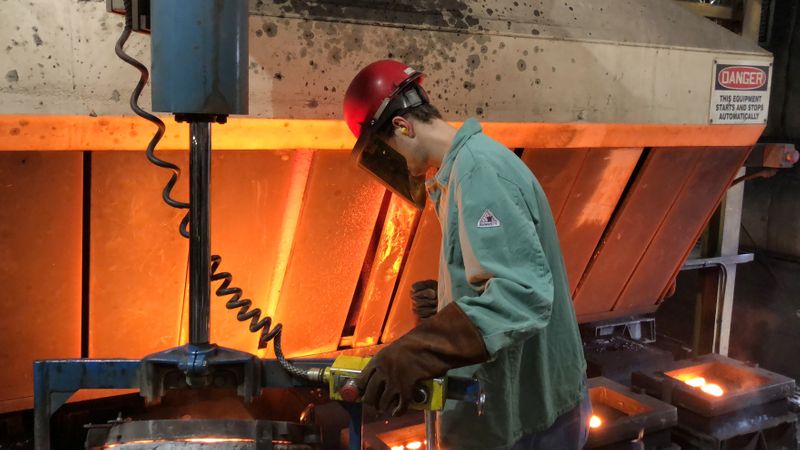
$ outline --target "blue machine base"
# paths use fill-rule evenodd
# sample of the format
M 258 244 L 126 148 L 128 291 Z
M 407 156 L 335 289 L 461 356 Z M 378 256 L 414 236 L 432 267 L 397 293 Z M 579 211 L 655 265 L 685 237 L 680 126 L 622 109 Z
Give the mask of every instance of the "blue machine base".
M 118 359 L 72 359 L 35 361 L 33 365 L 34 373 L 34 438 L 36 450 L 50 450 L 50 418 L 74 393 L 81 389 L 143 389 L 140 371 L 145 365 L 152 364 L 148 357 L 142 360 Z M 259 388 L 302 388 L 313 387 L 312 383 L 290 376 L 275 359 L 259 359 L 252 357 L 258 366 Z M 360 449 L 361 405 L 345 405 L 350 416 L 351 450 Z M 333 363 L 333 359 L 310 359 L 299 361 L 292 363 L 300 368 L 327 367 Z M 193 347 L 185 346 L 158 354 L 157 363 L 163 363 L 163 355 L 168 352 L 194 355 Z M 219 348 L 224 353 L 230 349 Z

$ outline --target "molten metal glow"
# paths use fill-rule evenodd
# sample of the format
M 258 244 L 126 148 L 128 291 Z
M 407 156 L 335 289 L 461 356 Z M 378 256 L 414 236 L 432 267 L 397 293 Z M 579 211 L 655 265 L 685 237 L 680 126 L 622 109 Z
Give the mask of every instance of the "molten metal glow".
M 701 387 L 706 385 L 706 381 L 705 378 L 701 377 L 696 377 L 683 381 L 688 385 L 694 387 Z
M 221 438 L 208 437 L 204 438 L 191 438 L 167 440 L 136 440 L 122 443 L 108 444 L 103 447 L 104 449 L 119 448 L 123 448 L 129 445 L 138 445 L 160 443 L 180 442 L 191 443 L 211 444 L 234 443 L 250 443 L 255 442 L 254 439 L 244 438 Z
M 405 447 L 410 450 L 416 450 L 421 448 L 423 444 L 419 441 L 414 441 L 407 443 Z
M 596 415 L 592 415 L 589 424 L 590 428 L 597 428 L 601 426 L 602 424 L 602 419 Z
M 711 383 L 705 385 L 701 387 L 701 390 L 706 393 L 716 397 L 721 397 L 724 393 L 724 391 L 719 385 Z
M 704 377 L 693 377 L 681 381 L 695 388 L 700 388 L 704 392 L 708 394 L 716 397 L 720 397 L 724 395 L 724 391 L 720 385 L 712 383 L 707 383 Z
M 396 445 L 391 447 L 391 450 L 405 450 L 405 446 L 403 445 Z

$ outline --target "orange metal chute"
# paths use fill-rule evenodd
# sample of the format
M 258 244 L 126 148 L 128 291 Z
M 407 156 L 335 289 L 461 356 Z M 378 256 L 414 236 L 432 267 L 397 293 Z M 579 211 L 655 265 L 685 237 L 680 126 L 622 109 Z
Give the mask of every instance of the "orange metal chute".
M 413 312 L 410 294 L 412 284 L 418 281 L 438 278 L 438 269 L 441 241 L 441 227 L 429 202 L 421 216 L 407 260 L 402 272 L 392 304 L 387 316 L 381 341 L 389 342 L 404 334 L 416 325 L 416 318 Z
M 82 312 L 88 312 L 86 343 L 89 357 L 138 357 L 185 342 L 187 242 L 176 232 L 182 213 L 160 203 L 160 191 L 169 174 L 147 163 L 141 151 L 152 128 L 133 118 L 0 116 L 0 169 L 5 219 L 0 248 L 8 251 L 3 272 L 9 299 L 20 299 L 4 313 L 2 337 L 9 369 L 0 402 L 30 405 L 32 358 L 80 357 Z M 222 268 L 256 305 L 284 326 L 284 348 L 291 357 L 329 354 L 354 345 L 356 352 L 397 338 L 415 325 L 409 293 L 412 282 L 437 277 L 441 238 L 440 226 L 430 206 L 421 214 L 405 206 L 354 165 L 347 150 L 353 139 L 342 122 L 232 119 L 228 125 L 215 127 L 212 173 L 212 252 L 223 256 Z M 485 130 L 512 148 L 524 148 L 522 157 L 542 183 L 555 216 L 579 319 L 585 321 L 654 310 L 763 126 L 753 126 L 486 123 Z M 211 339 L 220 344 L 256 353 L 257 337 L 216 297 L 212 300 Z M 63 152 L 91 149 L 87 305 L 82 302 L 83 177 L 81 153 Z M 170 124 L 163 149 L 185 149 L 188 140 L 185 125 Z M 186 168 L 187 152 L 167 151 L 162 155 Z M 185 177 L 175 195 L 186 199 Z M 26 149 L 53 149 L 59 152 L 19 152 Z
M 22 152 L 18 153 L 0 153 L 0 274 L 2 288 L 3 309 L 0 315 L 0 360 L 4 367 L 0 374 L 0 412 L 30 408 L 33 382 L 32 361 L 36 359 L 75 358 L 81 356 L 81 282 L 82 188 L 83 182 L 82 155 L 78 153 L 61 153 Z
M 485 122 L 483 126 L 485 132 L 510 148 L 610 148 L 666 146 L 692 147 L 705 146 L 738 146 L 755 144 L 765 127 L 761 125 L 634 124 L 581 123 Z M 38 116 L 22 115 L 0 115 L 0 151 L 142 151 L 153 133 L 152 124 L 135 117 Z M 226 125 L 214 128 L 211 147 L 217 150 L 280 150 L 291 149 L 350 150 L 355 142 L 344 121 L 328 120 L 298 120 L 239 118 L 233 117 Z M 171 117 L 164 117 L 168 130 L 158 147 L 162 150 L 186 150 L 188 146 L 188 127 L 175 122 Z M 456 127 L 461 122 L 450 122 Z
M 538 177 L 548 197 L 557 227 L 571 288 L 573 292 L 584 271 L 611 216 L 616 207 L 642 152 L 642 148 L 621 148 L 617 149 L 526 149 L 521 158 Z
M 403 261 L 416 223 L 417 212 L 415 208 L 396 195 L 392 195 L 385 216 L 385 222 L 381 232 L 374 259 L 372 263 L 362 293 L 361 306 L 356 317 L 356 324 L 353 336 L 353 346 L 359 347 L 378 344 L 380 339 L 383 328 Z
M 313 161 L 300 216 L 275 318 L 284 325 L 283 346 L 288 355 L 295 356 L 326 352 L 337 349 L 360 274 L 385 189 L 366 176 L 352 163 L 348 152 L 317 152 Z

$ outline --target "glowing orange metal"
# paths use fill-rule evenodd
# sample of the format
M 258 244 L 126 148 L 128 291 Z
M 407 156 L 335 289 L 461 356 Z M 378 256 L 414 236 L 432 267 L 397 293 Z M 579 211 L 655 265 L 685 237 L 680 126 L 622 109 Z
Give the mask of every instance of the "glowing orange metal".
M 720 397 L 724 395 L 724 389 L 716 383 L 708 383 L 704 377 L 688 375 L 680 375 L 675 378 L 694 388 L 700 388 L 700 390 L 708 394 L 716 397 Z
M 301 212 L 303 199 L 314 153 L 309 150 L 299 150 L 294 156 L 285 212 L 281 226 L 277 259 L 270 280 L 269 296 L 263 309 L 267 316 L 274 318 L 281 292 Z M 266 349 L 259 349 L 257 355 L 261 358 L 267 357 Z
M 240 438 L 207 438 L 189 438 L 180 440 L 184 442 L 195 443 L 220 443 L 241 442 L 245 443 L 250 442 L 254 442 L 254 439 Z
M 384 324 L 394 288 L 406 250 L 407 244 L 413 230 L 417 210 L 399 197 L 393 194 L 388 208 L 385 221 L 363 296 L 363 302 L 360 309 L 354 337 L 354 346 L 377 345 Z
M 410 450 L 415 450 L 420 449 L 423 445 L 421 441 L 414 441 L 407 443 L 405 447 Z
M 551 148 L 685 146 L 742 146 L 755 144 L 765 127 L 761 125 L 644 124 L 542 123 L 485 122 L 484 127 L 486 133 L 511 148 Z M 0 115 L 0 151 L 34 150 L 73 151 L 143 150 L 152 133 L 152 125 L 136 117 L 109 116 L 97 118 L 77 116 Z M 300 120 L 231 118 L 225 126 L 216 128 L 212 140 L 212 149 L 279 150 L 306 148 L 325 150 L 350 150 L 355 140 L 344 122 L 336 120 Z M 164 117 L 168 131 L 159 147 L 163 150 L 187 150 L 188 127 L 179 125 L 170 117 Z M 455 126 L 460 126 L 460 122 L 451 122 Z
M 720 397 L 724 395 L 724 391 L 719 385 L 711 383 L 701 387 L 701 390 L 706 393 L 716 397 Z
M 694 387 L 701 387 L 706 385 L 706 381 L 705 378 L 701 377 L 697 377 L 689 379 L 688 379 L 683 382 L 688 385 Z
M 599 428 L 602 424 L 602 419 L 596 415 L 592 415 L 589 424 L 590 428 Z
M 103 447 L 104 449 L 119 448 L 131 445 L 138 445 L 158 443 L 180 442 L 189 443 L 214 444 L 229 443 L 250 443 L 255 442 L 254 439 L 246 438 L 228 438 L 206 437 L 204 438 L 194 438 L 172 439 L 158 439 L 138 440 L 130 441 L 122 443 L 108 444 Z M 273 441 L 273 443 L 290 443 L 292 442 L 277 441 Z

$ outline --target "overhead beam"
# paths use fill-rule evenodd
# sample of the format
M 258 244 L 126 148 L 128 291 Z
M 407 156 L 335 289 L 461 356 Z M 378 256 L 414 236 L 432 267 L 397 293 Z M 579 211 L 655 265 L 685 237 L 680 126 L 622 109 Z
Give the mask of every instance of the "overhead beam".
M 511 148 L 608 148 L 666 146 L 677 147 L 734 147 L 754 145 L 764 129 L 763 125 L 638 124 L 571 123 L 503 122 L 483 122 L 483 128 L 487 134 Z M 156 129 L 153 125 L 137 117 L 37 116 L 0 115 L 0 151 L 143 151 Z M 214 150 L 291 150 L 295 149 L 350 150 L 355 141 L 345 122 L 333 120 L 300 120 L 231 118 L 227 124 L 215 127 L 212 140 Z M 163 150 L 187 150 L 189 141 L 188 126 L 165 116 L 167 132 L 157 148 Z M 451 122 L 455 126 L 460 126 L 460 122 Z

